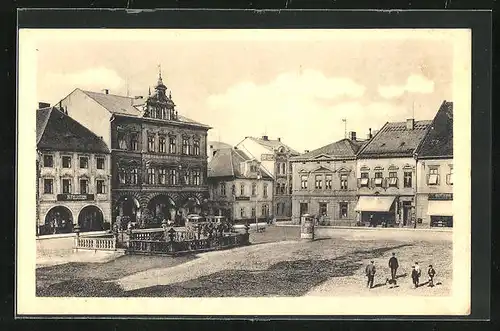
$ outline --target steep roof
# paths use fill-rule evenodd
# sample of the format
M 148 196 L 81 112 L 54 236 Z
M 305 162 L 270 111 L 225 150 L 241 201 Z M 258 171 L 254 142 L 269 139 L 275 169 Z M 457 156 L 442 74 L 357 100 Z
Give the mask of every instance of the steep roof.
M 300 155 L 300 153 L 283 143 L 279 140 L 268 139 L 268 138 L 265 139 L 261 137 L 260 138 L 256 137 L 247 137 L 247 138 L 252 140 L 272 151 L 273 151 L 281 146 L 283 146 L 289 150 L 292 154 Z
M 215 151 L 216 150 L 224 148 L 234 148 L 231 145 L 223 142 L 215 141 L 207 141 L 207 145 L 210 147 L 211 145 Z
M 453 103 L 445 100 L 441 105 L 431 125 L 427 135 L 425 137 L 419 149 L 418 154 L 418 158 L 441 157 L 453 157 Z
M 111 113 L 118 115 L 123 115 L 135 117 L 143 117 L 143 111 L 140 109 L 138 107 L 144 104 L 147 100 L 138 100 L 133 97 L 122 96 L 89 91 L 80 90 L 85 94 L 94 100 Z M 178 122 L 195 125 L 209 127 L 206 125 L 195 121 L 182 115 L 177 115 Z
M 359 151 L 358 156 L 360 158 L 383 157 L 411 157 L 423 139 L 431 123 L 430 119 L 429 120 L 415 121 L 413 129 L 407 129 L 407 122 L 387 122 L 367 144 Z
M 325 155 L 332 158 L 336 159 L 351 158 L 355 158 L 358 151 L 363 145 L 365 143 L 362 141 L 355 141 L 348 139 L 343 139 L 319 148 L 304 154 L 291 158 L 292 161 L 313 159 L 322 155 Z
M 243 162 L 251 160 L 243 151 L 233 148 L 223 148 L 218 150 L 216 154 L 212 158 L 208 165 L 208 177 L 224 177 L 243 178 L 247 178 L 251 179 L 256 177 L 246 176 L 241 172 L 240 165 Z M 262 178 L 272 178 L 261 167 Z
M 37 148 L 64 151 L 86 152 L 99 153 L 109 153 L 109 150 L 103 140 L 78 122 L 54 107 L 37 110 Z

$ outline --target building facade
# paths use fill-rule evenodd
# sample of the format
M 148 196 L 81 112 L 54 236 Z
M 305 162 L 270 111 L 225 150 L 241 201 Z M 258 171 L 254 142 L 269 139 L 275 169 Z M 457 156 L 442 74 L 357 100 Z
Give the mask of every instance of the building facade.
M 405 122 L 386 123 L 359 152 L 357 158 L 357 171 L 358 202 L 356 208 L 358 221 L 362 224 L 368 224 L 371 218 L 376 224 L 384 222 L 398 226 L 414 226 L 416 218 L 415 211 L 415 197 L 418 177 L 415 154 L 427 132 L 432 121 L 417 121 L 409 119 Z
M 112 174 L 112 198 L 113 204 L 112 217 L 119 220 L 122 225 L 130 221 L 144 227 L 159 226 L 164 219 L 182 224 L 188 214 L 206 212 L 209 195 L 207 181 L 207 132 L 210 127 L 187 118 L 178 113 L 176 106 L 172 100 L 171 93 L 164 84 L 160 75 L 154 91 L 149 93 L 147 98 L 139 97 L 128 97 L 85 91 L 77 89 L 60 102 L 59 106 L 77 120 L 102 137 L 111 150 Z
M 244 152 L 249 157 L 260 161 L 262 166 L 272 177 L 274 181 L 273 190 L 273 196 L 274 200 L 272 209 L 273 217 L 277 220 L 290 220 L 292 216 L 292 192 L 293 188 L 292 181 L 292 172 L 291 165 L 289 161 L 292 157 L 300 155 L 299 153 L 283 143 L 280 138 L 273 140 L 266 135 L 259 138 L 251 137 L 247 137 L 236 146 L 240 150 Z
M 426 226 L 453 226 L 453 102 L 444 101 L 434 119 L 430 129 L 417 153 L 417 174 L 418 180 L 416 200 L 416 210 L 417 218 Z
M 314 215 L 326 225 L 356 225 L 356 215 L 355 208 L 357 200 L 356 154 L 364 142 L 357 140 L 354 132 L 352 132 L 349 139 L 344 139 L 290 159 L 293 174 L 292 179 L 292 220 L 295 224 L 300 222 L 300 216 L 304 214 Z
M 110 179 L 111 171 L 110 152 L 102 139 L 58 109 L 51 106 L 37 110 L 37 233 L 41 235 L 53 233 L 64 233 L 71 232 L 77 223 L 82 231 L 92 231 L 109 229 L 112 221 L 111 214 L 111 206 Z
M 208 181 L 209 185 L 211 213 L 215 215 L 221 215 L 226 217 L 236 223 L 258 222 L 268 222 L 271 218 L 271 211 L 273 200 L 272 192 L 273 180 L 270 174 L 263 168 L 258 160 L 250 158 L 240 150 L 236 148 L 223 148 L 213 150 L 213 154 L 210 162 L 208 165 Z

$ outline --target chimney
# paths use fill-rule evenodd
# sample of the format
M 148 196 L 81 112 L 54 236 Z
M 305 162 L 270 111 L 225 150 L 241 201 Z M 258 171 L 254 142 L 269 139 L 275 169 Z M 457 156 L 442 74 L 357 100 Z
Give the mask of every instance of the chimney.
M 349 139 L 353 141 L 356 141 L 356 132 L 352 131 L 350 132 L 349 133 Z
M 268 136 L 267 135 L 263 135 L 262 138 L 262 140 L 267 141 L 268 141 Z
M 279 137 L 277 138 L 278 142 L 281 142 L 281 138 Z
M 305 150 L 304 153 L 309 153 L 310 151 L 309 150 Z
M 372 130 L 373 129 L 369 128 L 369 132 L 367 136 L 368 139 L 371 139 L 372 137 Z
M 411 119 L 407 119 L 406 122 L 406 129 L 409 130 L 413 130 L 414 128 L 414 120 L 412 117 Z
M 38 105 L 38 107 L 39 109 L 44 108 L 50 107 L 50 103 L 43 102 L 39 102 Z
M 103 90 L 105 94 L 109 94 L 109 89 L 105 89 Z

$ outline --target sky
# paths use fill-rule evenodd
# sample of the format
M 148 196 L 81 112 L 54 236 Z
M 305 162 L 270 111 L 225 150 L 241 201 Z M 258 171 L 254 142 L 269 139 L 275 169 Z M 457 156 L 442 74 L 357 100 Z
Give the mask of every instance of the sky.
M 394 35 L 385 31 L 377 30 L 355 33 L 344 30 L 298 30 L 265 32 L 214 30 L 168 31 L 124 31 L 109 33 L 82 30 L 70 33 L 49 34 L 36 42 L 37 62 L 37 100 L 54 104 L 76 88 L 98 91 L 109 88 L 111 94 L 136 96 L 147 95 L 148 89 L 156 84 L 160 65 L 164 83 L 171 92 L 180 114 L 211 126 L 207 139 L 235 145 L 247 136 L 261 136 L 265 134 L 271 139 L 281 138 L 282 142 L 299 151 L 312 150 L 344 138 L 346 131 L 355 131 L 360 138 L 366 138 L 369 129 L 378 130 L 388 121 L 403 121 L 413 117 L 418 120 L 432 120 L 443 100 L 453 100 L 453 44 L 449 39 L 431 32 L 407 31 Z

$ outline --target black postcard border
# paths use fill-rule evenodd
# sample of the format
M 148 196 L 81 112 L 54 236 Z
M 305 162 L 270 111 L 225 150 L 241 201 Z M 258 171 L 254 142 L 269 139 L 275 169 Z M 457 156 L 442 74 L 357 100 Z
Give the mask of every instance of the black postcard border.
M 472 30 L 472 146 L 471 154 L 472 168 L 471 176 L 472 186 L 472 238 L 471 247 L 472 251 L 471 312 L 470 316 L 351 316 L 211 316 L 131 316 L 107 315 L 87 316 L 43 315 L 15 315 L 19 318 L 71 318 L 100 319 L 105 318 L 190 319 L 281 320 L 299 319 L 310 320 L 329 320 L 333 319 L 364 320 L 485 320 L 490 318 L 491 244 L 491 192 L 492 177 L 491 164 L 492 122 L 491 95 L 492 55 L 492 20 L 491 11 L 428 11 L 424 10 L 412 11 L 392 10 L 388 11 L 352 10 L 335 11 L 323 10 L 282 10 L 278 11 L 246 10 L 140 10 L 104 9 L 20 9 L 18 13 L 18 28 L 228 28 L 241 29 L 324 28 L 468 28 Z M 14 301 L 17 301 L 17 293 L 14 293 Z M 16 182 L 16 203 L 17 201 L 17 180 Z

